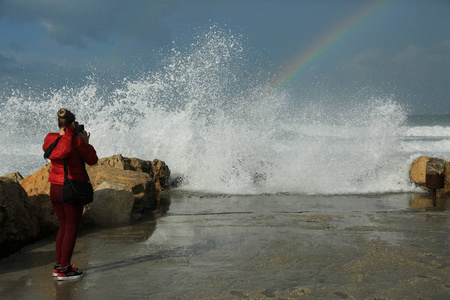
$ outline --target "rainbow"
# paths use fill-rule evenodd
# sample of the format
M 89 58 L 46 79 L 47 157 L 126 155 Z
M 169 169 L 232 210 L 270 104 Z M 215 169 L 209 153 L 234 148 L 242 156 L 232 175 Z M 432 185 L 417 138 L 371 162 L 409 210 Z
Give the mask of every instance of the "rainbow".
M 313 42 L 307 49 L 289 63 L 281 74 L 276 77 L 273 87 L 275 92 L 280 90 L 288 85 L 292 81 L 313 62 L 336 43 L 368 19 L 384 9 L 389 4 L 394 2 L 390 0 L 380 0 L 376 1 L 368 1 L 353 14 L 333 27 L 333 29 Z

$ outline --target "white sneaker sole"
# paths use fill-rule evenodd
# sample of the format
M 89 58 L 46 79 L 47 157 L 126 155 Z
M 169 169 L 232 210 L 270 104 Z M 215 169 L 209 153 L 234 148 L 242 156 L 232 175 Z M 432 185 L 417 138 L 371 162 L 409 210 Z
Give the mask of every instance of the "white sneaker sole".
M 58 281 L 62 281 L 73 280 L 81 278 L 84 276 L 84 273 L 83 273 L 79 275 L 77 275 L 66 277 L 61 277 L 57 276 L 56 278 Z

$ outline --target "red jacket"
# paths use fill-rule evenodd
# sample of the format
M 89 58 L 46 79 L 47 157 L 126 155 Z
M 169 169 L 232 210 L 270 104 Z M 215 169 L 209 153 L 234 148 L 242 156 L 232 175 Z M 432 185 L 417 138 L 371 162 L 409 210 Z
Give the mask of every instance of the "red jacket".
M 61 138 L 49 158 L 51 161 L 51 169 L 49 177 L 49 181 L 50 183 L 62 185 L 64 181 L 64 162 L 67 158 L 68 174 L 69 178 L 78 181 L 85 181 L 85 177 L 83 167 L 83 161 L 90 165 L 93 165 L 97 163 L 98 159 L 96 152 L 92 145 L 84 143 L 81 137 L 77 136 L 74 128 L 66 128 L 65 133 Z M 45 138 L 43 148 L 44 152 L 60 135 L 59 133 L 49 133 Z

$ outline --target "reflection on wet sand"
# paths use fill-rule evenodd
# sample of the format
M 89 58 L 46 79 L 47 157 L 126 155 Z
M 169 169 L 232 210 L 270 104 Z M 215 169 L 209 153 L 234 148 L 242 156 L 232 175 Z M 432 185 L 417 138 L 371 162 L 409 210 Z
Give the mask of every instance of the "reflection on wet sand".
M 431 192 L 430 192 L 428 193 L 415 194 L 411 196 L 410 205 L 413 208 L 427 208 L 425 209 L 436 207 L 434 208 L 441 209 L 445 209 L 448 203 L 449 205 L 450 201 L 450 194 L 441 192 L 437 192 L 436 203 L 434 207 L 433 198 Z
M 59 281 L 53 278 L 56 294 L 55 300 L 72 300 L 72 295 L 77 288 L 81 286 L 80 280 L 66 281 Z
M 215 196 L 175 194 L 169 210 L 163 218 L 142 220 L 128 226 L 105 229 L 85 229 L 79 237 L 74 255 L 74 263 L 87 274 L 74 282 L 56 282 L 51 277 L 54 237 L 25 248 L 21 252 L 0 261 L 0 294 L 8 299 L 48 299 L 239 299 L 243 298 L 256 299 L 326 299 L 341 298 L 356 299 L 427 298 L 446 299 L 450 291 L 448 246 L 449 222 L 449 202 L 439 202 L 440 209 L 433 209 L 431 199 L 427 194 L 344 195 L 336 196 L 273 195 L 247 196 Z

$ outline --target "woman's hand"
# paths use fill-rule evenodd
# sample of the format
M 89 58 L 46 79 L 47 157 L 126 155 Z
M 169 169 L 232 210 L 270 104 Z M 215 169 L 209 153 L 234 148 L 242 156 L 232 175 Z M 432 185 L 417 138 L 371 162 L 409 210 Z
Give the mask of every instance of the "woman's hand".
M 79 135 L 82 139 L 84 142 L 84 143 L 89 144 L 90 133 L 85 131 L 84 131 L 80 133 L 79 134 Z

